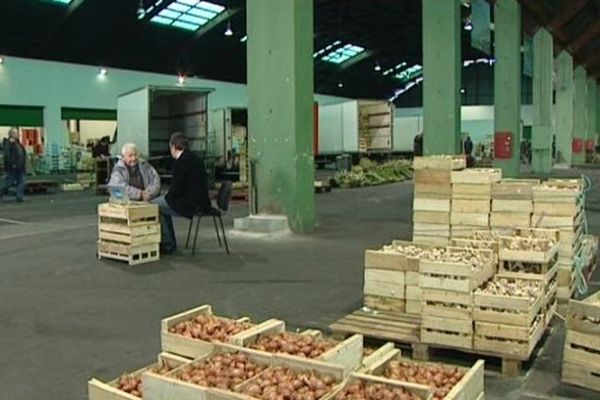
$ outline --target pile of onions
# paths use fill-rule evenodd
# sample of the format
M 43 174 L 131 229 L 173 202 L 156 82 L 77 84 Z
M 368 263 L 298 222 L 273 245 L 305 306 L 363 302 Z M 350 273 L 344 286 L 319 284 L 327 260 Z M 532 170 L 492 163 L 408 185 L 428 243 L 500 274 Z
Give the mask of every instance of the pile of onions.
M 250 347 L 257 350 L 273 353 L 284 353 L 309 358 L 316 358 L 335 346 L 335 342 L 313 337 L 314 336 L 296 334 L 286 332 L 277 334 L 263 335 L 259 336 L 255 343 L 251 344 Z
M 366 383 L 362 381 L 356 381 L 346 388 L 340 393 L 336 395 L 335 400 L 420 400 L 419 397 L 411 393 L 407 390 L 403 388 L 391 388 L 385 385 L 378 383 Z
M 252 326 L 249 322 L 237 322 L 233 320 L 219 317 L 200 315 L 192 319 L 178 323 L 170 328 L 168 332 L 190 338 L 199 339 L 209 341 L 227 342 L 229 337 L 248 329 Z
M 266 367 L 255 363 L 249 359 L 247 354 L 236 352 L 230 353 L 218 354 L 200 362 L 190 365 L 184 367 L 175 373 L 174 377 L 180 380 L 207 387 L 213 387 L 226 390 L 231 390 L 236 386 L 262 372 Z
M 134 396 L 143 397 L 142 380 L 141 375 L 124 375 L 119 378 L 117 384 L 117 388 Z M 161 365 L 156 367 L 151 368 L 149 371 L 161 375 L 165 375 L 173 369 L 169 364 L 165 362 Z
M 327 376 L 320 377 L 312 372 L 297 372 L 284 367 L 275 367 L 264 372 L 243 389 L 241 393 L 265 400 L 318 400 L 332 390 L 335 380 L 333 377 Z
M 434 388 L 434 395 L 433 400 L 441 400 L 445 398 L 451 390 L 464 376 L 464 372 L 457 368 L 453 367 L 448 367 L 440 365 L 424 365 L 395 361 L 391 361 L 383 373 L 386 378 L 430 386 Z
M 516 297 L 522 297 L 529 298 L 532 303 L 542 294 L 543 287 L 541 282 L 536 280 L 526 280 L 510 278 L 494 277 L 494 279 L 487 282 L 481 287 L 476 290 L 476 293 Z

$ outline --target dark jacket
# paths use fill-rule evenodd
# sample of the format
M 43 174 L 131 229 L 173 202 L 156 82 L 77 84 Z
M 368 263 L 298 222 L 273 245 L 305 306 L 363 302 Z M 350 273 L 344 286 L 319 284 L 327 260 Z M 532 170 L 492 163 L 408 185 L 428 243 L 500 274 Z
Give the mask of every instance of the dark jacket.
M 189 218 L 191 218 L 196 210 L 205 212 L 211 209 L 211 204 L 208 193 L 208 187 L 207 176 L 203 161 L 188 151 L 184 151 L 181 155 L 175 162 L 173 167 L 171 185 L 165 198 L 170 207 L 174 209 L 179 215 Z
M 470 138 L 467 138 L 464 143 L 464 150 L 466 155 L 471 155 L 473 150 L 473 143 Z
M 4 155 L 4 167 L 6 171 L 17 172 L 25 172 L 26 157 L 26 153 L 24 148 L 18 141 L 14 142 L 7 139 L 4 143 L 3 149 Z

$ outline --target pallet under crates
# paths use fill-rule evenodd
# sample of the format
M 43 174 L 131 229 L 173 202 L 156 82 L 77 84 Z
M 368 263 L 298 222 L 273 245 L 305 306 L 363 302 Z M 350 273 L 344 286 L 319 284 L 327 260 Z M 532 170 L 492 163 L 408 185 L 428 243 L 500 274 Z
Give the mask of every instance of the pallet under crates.
M 99 234 L 97 253 L 99 259 L 106 258 L 125 261 L 130 265 L 139 265 L 159 260 L 160 256 L 159 248 L 161 236 L 160 230 L 158 205 L 141 202 L 122 203 L 101 203 L 98 207 L 98 236 Z

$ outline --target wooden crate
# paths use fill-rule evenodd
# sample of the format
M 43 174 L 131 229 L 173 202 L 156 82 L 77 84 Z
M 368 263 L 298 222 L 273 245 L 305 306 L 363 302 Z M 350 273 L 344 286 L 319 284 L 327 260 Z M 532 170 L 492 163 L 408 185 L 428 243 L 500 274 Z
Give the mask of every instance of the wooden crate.
M 363 335 L 356 334 L 340 342 L 314 360 L 318 360 L 340 366 L 342 367 L 346 374 L 360 367 L 362 363 L 363 353 Z M 285 332 L 285 324 L 282 320 L 269 325 L 258 326 L 252 329 L 235 336 L 234 344 L 243 347 L 248 347 L 252 344 L 262 335 L 276 334 Z M 284 354 L 282 355 L 288 358 L 301 361 L 307 359 L 304 357 Z
M 118 385 L 120 377 L 118 377 L 108 382 L 104 382 L 98 379 L 94 378 L 88 381 L 88 400 L 138 400 L 142 397 L 138 397 L 118 389 Z M 159 354 L 157 362 L 123 375 L 130 375 L 141 378 L 144 373 L 154 368 L 160 368 L 166 364 L 173 368 L 174 368 L 192 361 L 186 358 L 180 357 L 173 354 L 163 352 Z
M 114 223 L 122 223 L 131 226 L 142 225 L 159 222 L 159 211 L 157 205 L 144 202 L 132 202 L 128 204 L 108 203 L 103 203 L 98 205 L 98 215 L 101 222 Z
M 525 358 L 529 358 L 532 352 L 544 333 L 545 327 L 543 316 L 540 314 L 532 326 L 524 327 L 513 325 L 475 321 L 475 326 L 473 343 L 476 350 L 490 351 Z
M 215 315 L 210 305 L 203 305 L 162 319 L 161 324 L 161 346 L 163 351 L 180 355 L 185 357 L 194 358 L 205 354 L 214 347 L 214 343 L 198 339 L 185 337 L 180 335 L 169 332 L 169 329 L 177 324 L 194 318 L 200 315 L 218 317 L 216 318 L 234 320 L 231 318 L 223 317 Z M 259 325 L 255 325 L 254 328 L 258 326 L 263 327 L 270 324 L 274 324 L 278 320 L 268 320 Z M 250 322 L 246 316 L 235 320 L 239 322 Z M 230 343 L 235 342 L 237 335 L 230 337 Z
M 519 278 L 514 280 L 524 280 L 537 282 L 539 284 L 540 292 L 538 297 L 532 302 L 529 297 L 505 296 L 492 294 L 476 291 L 473 296 L 473 318 L 475 321 L 496 323 L 521 326 L 530 327 L 542 310 L 545 304 L 546 295 L 543 281 L 538 279 L 523 279 Z
M 562 381 L 568 383 L 588 388 L 594 390 L 600 391 L 600 335 L 580 332 L 574 330 L 568 329 L 566 334 L 563 361 L 563 366 Z
M 483 200 L 491 202 L 491 184 L 477 184 L 461 183 L 457 183 L 452 185 L 452 200 L 459 199 L 471 200 L 472 199 L 479 200 Z
M 470 168 L 460 171 L 452 171 L 451 176 L 451 182 L 454 184 L 484 184 L 491 185 L 492 183 L 499 182 L 502 177 L 502 173 L 501 169 Z
M 559 206 L 552 202 L 544 202 L 538 201 L 533 204 L 533 213 L 540 215 L 552 216 L 561 217 L 566 217 L 578 215 L 582 210 L 582 204 L 575 201 L 572 203 L 567 203 L 561 202 Z
M 436 236 L 422 235 L 413 233 L 413 241 L 416 242 L 430 244 L 433 246 L 447 246 L 450 242 L 450 238 L 447 236 Z
M 409 300 L 416 300 L 421 301 L 422 299 L 422 290 L 420 287 L 416 286 L 406 286 L 406 299 Z
M 450 237 L 450 226 L 443 224 L 435 224 L 413 223 L 413 233 L 419 236 L 433 236 Z
M 566 316 L 566 325 L 567 329 L 587 334 L 600 336 L 600 291 L 598 291 L 583 300 L 570 300 L 569 305 L 568 312 Z
M 463 155 L 459 155 L 453 156 L 450 155 L 446 156 L 434 156 L 414 157 L 413 162 L 413 170 L 426 169 L 451 170 L 458 170 L 466 168 L 466 159 Z
M 436 317 L 461 320 L 466 320 L 471 321 L 473 318 L 473 294 L 442 290 L 430 289 L 422 289 L 421 295 L 422 297 L 422 315 L 428 315 Z
M 491 205 L 489 201 L 485 200 L 474 200 L 454 199 L 451 204 L 451 212 L 464 213 L 485 214 L 489 214 L 491 209 Z
M 451 238 L 461 238 L 463 239 L 473 237 L 474 234 L 482 230 L 488 228 L 483 226 L 465 225 L 451 225 Z
M 548 185 L 555 183 L 545 182 L 540 185 L 535 186 L 533 189 L 533 198 L 534 202 L 553 203 L 564 203 L 571 204 L 580 200 L 582 187 L 577 184 L 571 187 L 553 188 Z
M 102 241 L 126 244 L 127 245 L 136 246 L 148 244 L 155 244 L 160 243 L 161 237 L 161 228 L 159 223 L 154 223 L 132 226 L 124 224 L 107 223 L 99 222 L 98 230 L 99 238 Z
M 558 239 L 553 243 L 545 239 L 535 239 L 523 238 L 516 236 L 511 237 L 500 237 L 499 258 L 502 261 L 511 261 L 531 263 L 539 263 L 548 264 L 557 257 L 559 244 Z M 520 242 L 524 245 L 528 243 L 536 243 L 542 248 L 546 248 L 546 250 L 516 250 L 511 248 L 511 243 Z
M 450 183 L 446 184 L 437 184 L 430 183 L 426 184 L 415 184 L 414 189 L 414 197 L 417 198 L 447 199 L 450 199 L 452 194 L 452 187 Z
M 527 200 L 531 203 L 533 196 L 533 187 L 540 184 L 540 180 L 536 179 L 507 179 L 505 178 L 498 182 L 494 182 L 492 185 L 492 199 L 519 200 Z
M 517 226 L 522 226 L 527 227 L 531 226 L 531 214 L 527 212 L 524 213 L 520 212 L 499 212 L 493 211 L 490 215 L 490 227 L 495 228 L 511 228 Z
M 541 278 L 545 283 L 549 282 L 555 278 L 558 272 L 558 263 L 554 262 L 557 260 L 552 260 L 548 263 L 525 263 L 517 261 L 507 261 L 501 260 L 499 261 L 497 277 L 518 278 Z
M 451 182 L 451 170 L 435 169 L 416 169 L 414 171 L 413 178 L 415 183 L 415 187 L 422 184 L 445 185 L 449 185 Z
M 532 214 L 534 208 L 532 200 L 522 200 L 502 199 L 498 199 L 492 198 L 491 212 L 496 212 L 522 213 Z
M 485 262 L 475 269 L 470 265 L 466 264 L 433 260 L 422 258 L 420 262 L 419 273 L 420 271 L 419 286 L 423 288 L 454 291 L 470 293 L 488 279 L 495 273 L 495 267 L 493 261 L 493 254 L 491 250 L 483 250 L 475 250 L 484 258 Z M 463 251 L 461 248 L 453 248 L 451 247 L 447 250 L 454 253 L 459 253 Z
M 413 216 L 413 222 L 416 223 L 442 224 L 449 225 L 450 223 L 450 213 L 443 211 L 414 211 Z
M 433 399 L 433 392 L 429 387 L 412 383 L 395 381 L 375 376 L 358 373 L 353 373 L 344 383 L 341 387 L 337 388 L 334 392 L 322 399 L 323 400 L 331 400 L 335 399 L 343 393 L 346 388 L 357 381 L 361 381 L 367 384 L 381 384 L 389 388 L 403 388 L 421 400 L 428 400 Z
M 381 340 L 408 343 L 420 343 L 420 315 L 416 315 L 404 313 L 375 312 L 359 309 L 332 323 L 329 327 L 334 334 L 339 335 L 346 335 L 361 334 L 366 337 L 379 339 Z
M 422 304 L 421 300 L 411 300 L 407 299 L 406 301 L 405 312 L 408 314 L 412 314 L 421 315 L 422 313 Z
M 432 316 L 428 313 L 427 309 L 423 309 L 423 313 L 421 323 L 421 340 L 423 343 L 453 346 L 470 349 L 473 348 L 473 320 L 454 319 L 445 317 Z
M 365 268 L 370 268 L 397 271 L 413 271 L 418 272 L 419 258 L 408 256 L 403 253 L 395 252 L 392 250 L 379 249 L 381 250 L 365 250 Z M 394 240 L 390 246 L 401 246 L 406 247 L 410 246 L 425 250 L 429 250 L 433 247 L 428 244 L 411 242 L 407 241 Z
M 496 257 L 497 257 L 499 250 L 499 242 L 496 240 L 478 240 L 467 238 L 452 238 L 452 246 L 457 247 L 461 247 L 491 250 Z
M 444 199 L 424 197 L 415 197 L 413 201 L 413 211 L 424 211 L 449 212 L 451 211 L 450 200 L 448 199 Z
M 110 242 L 100 241 L 98 242 L 97 253 L 98 259 L 106 258 L 128 262 L 129 266 L 133 266 L 160 260 L 160 252 L 159 243 L 146 244 L 133 246 L 125 244 Z
M 363 291 L 365 295 L 394 298 L 395 299 L 405 299 L 405 272 L 392 270 L 369 268 L 364 268 L 364 286 Z
M 419 261 L 418 259 L 416 260 L 417 264 L 417 268 L 416 272 L 414 271 L 407 271 L 406 273 L 405 282 L 407 287 L 409 286 L 413 286 L 418 287 L 419 283 L 419 278 L 418 265 Z
M 406 311 L 406 300 L 390 297 L 369 295 L 365 294 L 363 301 L 364 306 L 370 309 L 375 310 L 382 311 L 397 312 L 402 313 Z
M 472 226 L 485 227 L 489 226 L 489 213 L 467 213 L 451 211 L 451 225 L 455 226 L 456 225 L 460 226 L 461 225 Z
M 403 358 L 399 349 L 394 349 L 367 364 L 363 370 L 365 374 L 377 376 L 383 376 L 385 370 L 391 361 L 396 361 L 416 366 L 439 367 L 445 367 L 461 371 L 464 375 L 460 381 L 455 384 L 448 394 L 443 400 L 477 400 L 484 390 L 484 376 L 485 360 L 479 360 L 470 368 L 439 363 L 423 362 Z M 435 391 L 434 387 L 430 388 Z
M 578 214 L 574 216 L 550 216 L 543 214 L 537 214 L 533 213 L 531 222 L 532 226 L 542 228 L 551 228 L 560 229 L 561 232 L 565 231 L 568 232 L 576 232 L 580 225 L 583 221 L 583 213 Z

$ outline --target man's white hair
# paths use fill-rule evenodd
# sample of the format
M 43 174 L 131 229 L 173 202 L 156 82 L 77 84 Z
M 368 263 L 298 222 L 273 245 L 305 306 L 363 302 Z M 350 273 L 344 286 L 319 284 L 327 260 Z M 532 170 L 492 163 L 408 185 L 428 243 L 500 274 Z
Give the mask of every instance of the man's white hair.
M 136 154 L 137 156 L 138 152 L 136 145 L 133 143 L 127 143 L 123 145 L 121 150 L 121 154 L 124 155 L 130 152 L 132 152 Z

